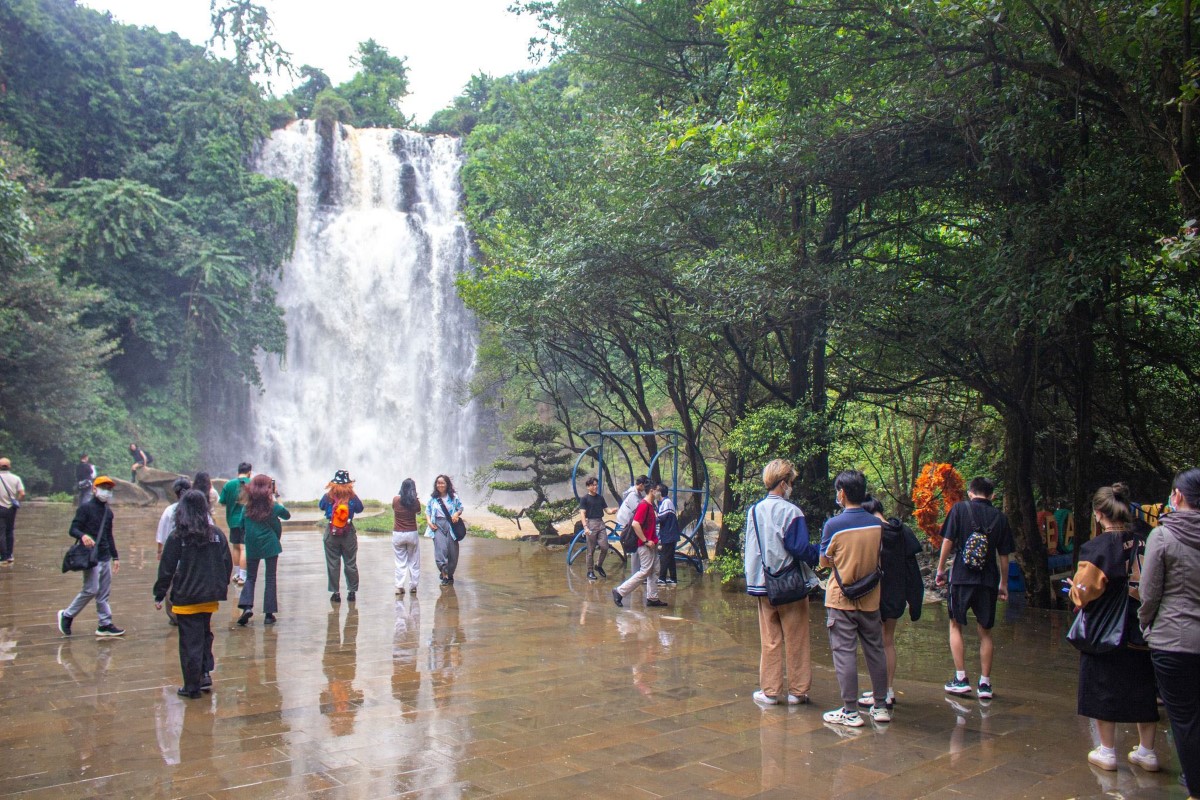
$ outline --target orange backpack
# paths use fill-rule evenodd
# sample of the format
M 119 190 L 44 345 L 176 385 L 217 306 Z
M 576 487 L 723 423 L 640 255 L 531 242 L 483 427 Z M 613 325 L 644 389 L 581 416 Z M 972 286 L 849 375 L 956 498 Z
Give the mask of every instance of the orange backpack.
M 350 511 L 348 503 L 344 500 L 335 504 L 331 513 L 331 533 L 334 535 L 343 535 L 350 522 Z

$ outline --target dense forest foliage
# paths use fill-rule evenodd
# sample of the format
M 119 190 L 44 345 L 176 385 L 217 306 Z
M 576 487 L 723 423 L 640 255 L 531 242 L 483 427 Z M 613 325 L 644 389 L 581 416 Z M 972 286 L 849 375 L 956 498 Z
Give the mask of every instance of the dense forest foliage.
M 407 92 L 407 67 L 371 39 L 358 46 L 355 77 L 336 88 L 317 68 L 304 67 L 298 88 L 283 99 L 272 98 L 254 78 L 288 68 L 287 53 L 270 38 L 270 21 L 261 5 L 241 0 L 212 3 L 214 40 L 224 42 L 234 55 L 224 60 L 172 34 L 119 24 L 70 0 L 1 0 L 0 5 L 0 271 L 6 284 L 0 306 L 0 447 L 34 491 L 69 487 L 76 455 L 87 451 L 101 468 L 124 476 L 129 442 L 138 441 L 167 469 L 191 470 L 204 461 L 201 445 L 242 424 L 247 385 L 258 384 L 257 356 L 284 353 L 287 332 L 272 287 L 293 245 L 296 211 L 295 187 L 252 172 L 254 154 L 271 129 L 325 108 L 331 119 L 364 126 L 406 124 L 397 104 Z
M 1200 207 L 1193 13 L 1188 4 L 879 2 L 726 0 L 559 0 L 527 3 L 523 11 L 540 16 L 553 66 L 529 80 L 501 87 L 496 120 L 479 85 L 455 105 L 475 110 L 465 177 L 471 222 L 482 252 L 480 272 L 461 282 L 462 294 L 487 325 L 480 383 L 546 402 L 575 445 L 582 430 L 678 427 L 724 478 L 722 550 L 737 548 L 738 509 L 758 493 L 757 472 L 768 457 L 790 456 L 805 466 L 797 499 L 817 522 L 832 509 L 831 477 L 839 468 L 861 467 L 901 517 L 910 510 L 912 486 L 923 463 L 933 459 L 999 478 L 1035 603 L 1049 601 L 1044 545 L 1035 532 L 1038 503 L 1063 499 L 1080 509 L 1098 484 L 1127 479 L 1140 499 L 1160 501 L 1173 472 L 1197 459 L 1192 432 L 1200 357 L 1193 221 Z M 639 441 L 645 460 L 660 442 Z
M 172 34 L 114 24 L 108 17 L 65 0 L 5 0 L 0 5 L 0 177 L 6 202 L 0 225 L 5 286 L 0 314 L 3 336 L 0 443 L 34 489 L 46 489 L 53 475 L 61 489 L 79 452 L 89 452 L 100 467 L 121 476 L 128 465 L 127 443 L 141 442 L 163 466 L 186 469 L 197 464 L 200 428 L 217 428 L 257 376 L 256 352 L 281 353 L 287 336 L 271 285 L 293 242 L 296 199 L 293 187 L 252 173 L 249 156 L 269 130 L 274 107 L 246 73 Z

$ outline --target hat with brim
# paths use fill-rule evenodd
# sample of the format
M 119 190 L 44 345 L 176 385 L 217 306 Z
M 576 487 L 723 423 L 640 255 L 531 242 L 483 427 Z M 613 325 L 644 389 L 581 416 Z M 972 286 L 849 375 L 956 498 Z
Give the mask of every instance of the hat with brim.
M 336 484 L 351 484 L 353 482 L 347 470 L 337 470 L 331 483 Z
M 115 487 L 115 481 L 111 478 L 107 476 L 99 476 L 93 480 L 93 485 L 95 488 L 108 487 L 110 488 Z

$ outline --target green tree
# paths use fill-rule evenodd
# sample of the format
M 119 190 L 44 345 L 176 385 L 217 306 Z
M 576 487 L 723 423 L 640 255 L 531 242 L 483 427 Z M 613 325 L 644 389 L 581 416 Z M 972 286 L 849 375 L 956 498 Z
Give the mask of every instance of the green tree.
M 528 478 L 516 480 L 491 480 L 487 487 L 494 491 L 533 492 L 535 498 L 528 505 L 515 510 L 496 504 L 489 504 L 489 510 L 498 516 L 519 522 L 522 517 L 529 519 L 544 540 L 560 536 L 554 525 L 571 517 L 578 506 L 573 498 L 552 501 L 548 495 L 549 488 L 568 479 L 570 471 L 567 465 L 573 456 L 558 443 L 559 430 L 553 426 L 529 421 L 513 430 L 512 438 L 516 444 L 509 452 L 506 458 L 493 463 L 492 472 L 528 472 Z
M 350 60 L 359 70 L 349 81 L 338 86 L 337 94 L 349 104 L 353 112 L 353 122 L 358 127 L 386 127 L 403 128 L 409 124 L 409 120 L 400 110 L 400 103 L 409 91 L 408 69 L 404 59 L 393 56 L 372 38 L 359 44 L 357 55 Z

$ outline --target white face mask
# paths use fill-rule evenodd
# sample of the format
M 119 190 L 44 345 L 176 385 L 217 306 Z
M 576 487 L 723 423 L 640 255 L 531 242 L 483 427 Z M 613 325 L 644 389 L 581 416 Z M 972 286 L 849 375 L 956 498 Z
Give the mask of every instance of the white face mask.
M 106 488 L 99 488 L 95 490 L 95 497 L 102 502 L 107 503 L 112 498 L 113 490 Z

